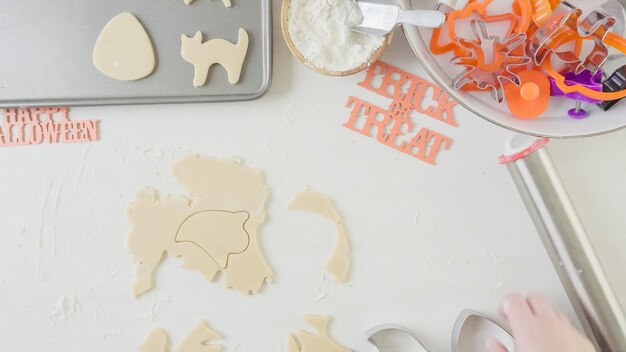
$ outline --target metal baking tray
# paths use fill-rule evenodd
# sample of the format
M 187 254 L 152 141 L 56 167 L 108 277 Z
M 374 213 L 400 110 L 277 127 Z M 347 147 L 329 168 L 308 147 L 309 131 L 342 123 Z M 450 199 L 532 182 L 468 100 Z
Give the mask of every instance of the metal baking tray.
M 71 106 L 133 104 L 207 102 L 250 100 L 262 96 L 270 86 L 272 65 L 272 35 L 271 0 L 233 0 L 233 7 L 227 9 L 220 0 L 196 0 L 192 5 L 185 5 L 183 0 L 57 0 L 53 1 L 31 0 L 5 0 L 0 3 L 0 107 L 35 106 Z M 101 30 L 108 21 L 121 12 L 129 12 L 135 15 L 145 27 L 152 40 L 157 56 L 157 67 L 152 75 L 142 80 L 130 82 L 117 81 L 105 76 L 96 69 L 92 61 L 92 52 Z M 205 40 L 219 37 L 237 43 L 239 27 L 246 29 L 250 37 L 249 49 L 240 82 L 234 86 L 228 83 L 226 71 L 219 65 L 212 66 L 206 86 L 195 88 L 193 84 L 194 66 L 183 59 L 180 53 L 182 34 L 192 35 L 201 30 Z

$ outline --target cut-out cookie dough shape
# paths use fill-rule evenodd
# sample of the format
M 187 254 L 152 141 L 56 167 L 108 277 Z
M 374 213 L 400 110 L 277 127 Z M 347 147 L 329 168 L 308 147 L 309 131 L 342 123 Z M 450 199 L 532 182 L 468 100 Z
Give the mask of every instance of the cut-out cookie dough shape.
M 146 338 L 142 345 L 141 345 L 138 352 L 169 352 L 169 339 L 166 332 L 161 329 L 154 329 Z
M 181 48 L 181 56 L 188 62 L 194 65 L 195 71 L 193 83 L 195 87 L 204 86 L 207 81 L 210 68 L 215 64 L 219 64 L 225 68 L 228 75 L 229 84 L 237 84 L 240 80 L 241 75 L 248 50 L 249 42 L 249 38 L 248 34 L 244 29 L 240 28 L 238 42 L 234 44 L 222 39 L 214 39 L 203 43 L 203 36 L 201 32 L 197 32 L 194 37 L 190 38 L 183 34 L 181 38 L 182 43 Z
M 193 329 L 183 341 L 179 347 L 174 352 L 219 352 L 223 349 L 221 345 L 213 344 L 210 342 L 214 341 L 221 340 L 222 336 L 218 332 L 211 328 L 206 321 L 200 321 Z M 169 352 L 169 339 L 167 333 L 161 329 L 154 329 L 148 336 L 144 342 L 140 347 L 139 352 Z
M 155 52 L 151 40 L 144 27 L 135 16 L 128 12 L 124 12 L 116 16 L 107 23 L 102 30 L 95 45 L 93 53 L 93 62 L 95 66 L 100 72 L 109 77 L 117 80 L 126 81 L 132 81 L 142 79 L 152 74 L 156 66 L 156 61 Z
M 340 345 L 331 339 L 329 335 L 329 329 L 330 319 L 328 316 L 314 315 L 306 315 L 304 318 L 309 325 L 315 329 L 316 334 L 314 334 L 301 330 L 294 334 L 290 334 L 288 338 L 288 352 L 350 352 L 352 351 Z
M 228 8 L 232 7 L 232 5 L 231 0 L 223 0 L 224 6 Z M 185 4 L 189 5 L 191 4 L 196 0 L 184 0 Z
M 349 243 L 347 233 L 341 217 L 335 208 L 331 200 L 326 196 L 309 190 L 305 190 L 297 195 L 293 201 L 289 205 L 289 209 L 307 211 L 316 213 L 326 218 L 335 224 L 337 236 L 335 248 L 330 259 L 326 262 L 325 267 L 338 283 L 345 283 L 348 278 L 351 264 Z
M 219 352 L 223 349 L 221 345 L 210 344 L 210 341 L 220 340 L 222 337 L 218 332 L 212 329 L 206 321 L 199 322 L 176 350 L 176 352 Z
M 201 211 L 192 215 L 184 221 L 178 230 L 176 236 L 176 243 L 188 242 L 197 245 L 209 255 L 221 269 L 226 269 L 228 264 L 228 260 L 231 255 L 241 254 L 246 251 L 250 243 L 250 237 L 245 228 L 245 224 L 250 218 L 250 213 L 243 211 L 235 212 L 216 210 L 210 210 L 206 211 Z
M 196 156 L 189 156 L 175 163 L 171 172 L 190 194 L 190 199 L 170 195 L 160 196 L 156 190 L 149 188 L 142 190 L 128 208 L 130 230 L 128 238 L 128 250 L 137 266 L 136 278 L 133 287 L 134 295 L 138 296 L 150 290 L 154 284 L 154 273 L 165 254 L 172 257 L 182 257 L 182 267 L 201 272 L 208 281 L 214 281 L 218 273 L 224 273 L 225 288 L 234 288 L 245 294 L 257 293 L 265 282 L 270 282 L 273 274 L 261 252 L 258 241 L 258 230 L 265 220 L 265 213 L 270 192 L 260 171 L 248 168 L 235 161 Z M 205 231 L 197 227 L 207 220 L 199 214 L 209 214 L 216 209 L 233 213 L 229 216 L 212 216 L 212 220 L 221 221 L 206 227 Z M 202 237 L 216 235 L 222 238 L 225 234 L 242 239 L 247 235 L 247 249 L 239 253 L 244 243 L 237 240 L 220 243 L 219 239 Z M 182 227 L 184 237 L 194 241 L 176 241 Z M 193 223 L 185 225 L 186 221 L 196 217 Z M 220 266 L 219 262 L 223 263 L 226 257 L 226 266 Z

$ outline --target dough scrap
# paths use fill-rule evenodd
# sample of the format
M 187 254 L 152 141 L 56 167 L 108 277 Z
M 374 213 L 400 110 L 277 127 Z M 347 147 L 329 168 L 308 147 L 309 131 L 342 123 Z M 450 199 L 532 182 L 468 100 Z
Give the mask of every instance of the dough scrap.
M 200 321 L 183 341 L 180 346 L 176 350 L 176 352 L 219 352 L 223 349 L 221 345 L 208 344 L 210 341 L 219 340 L 223 337 L 216 331 L 212 329 L 206 321 Z
M 224 274 L 225 287 L 234 288 L 245 294 L 257 293 L 265 282 L 271 282 L 273 274 L 261 252 L 258 241 L 258 230 L 265 220 L 265 213 L 271 190 L 265 185 L 262 172 L 244 166 L 234 161 L 198 156 L 189 156 L 175 163 L 172 170 L 174 176 L 190 195 L 190 199 L 170 195 L 160 196 L 156 190 L 149 188 L 141 190 L 128 208 L 130 231 L 128 237 L 128 250 L 137 266 L 136 276 L 133 291 L 136 297 L 150 290 L 154 284 L 154 273 L 165 254 L 172 257 L 182 257 L 182 267 L 201 272 L 207 281 L 214 281 L 219 271 Z M 206 218 L 202 219 L 200 214 L 217 214 L 218 211 L 231 213 L 212 218 L 224 221 L 224 216 L 229 220 L 206 228 L 204 232 L 196 226 L 206 222 Z M 241 239 L 244 233 L 247 235 L 246 248 L 242 251 L 241 241 L 232 241 L 228 237 L 234 235 Z M 183 236 L 194 241 L 181 241 L 176 239 L 180 229 L 184 229 Z M 195 216 L 198 220 L 187 227 L 183 225 Z M 203 238 L 203 236 L 221 236 L 221 238 Z M 225 267 L 218 264 L 226 262 Z
M 305 315 L 304 320 L 314 328 L 317 334 L 312 334 L 306 331 L 300 330 L 294 334 L 290 334 L 288 338 L 288 352 L 350 352 L 352 351 L 338 344 L 329 337 L 329 329 L 330 319 L 328 316 L 316 315 Z
M 113 79 L 124 81 L 132 81 L 142 79 L 152 74 L 156 66 L 156 60 L 154 48 L 148 34 L 143 26 L 133 14 L 125 12 L 116 16 L 105 25 L 98 38 L 93 51 L 93 63 L 100 72 Z
M 223 0 L 224 6 L 228 8 L 232 7 L 232 5 L 231 0 Z M 184 0 L 185 4 L 189 5 L 195 1 L 193 0 Z
M 234 44 L 222 39 L 214 39 L 203 43 L 203 34 L 199 31 L 191 38 L 183 34 L 181 38 L 182 43 L 181 48 L 181 56 L 188 62 L 194 65 L 195 70 L 193 83 L 195 87 L 205 86 L 210 68 L 215 64 L 219 64 L 225 68 L 228 75 L 229 84 L 237 84 L 240 80 L 241 75 L 248 50 L 249 42 L 249 37 L 247 32 L 242 28 L 240 28 L 238 42 Z
M 302 210 L 316 213 L 326 218 L 335 224 L 336 228 L 337 238 L 335 248 L 330 259 L 326 262 L 325 267 L 338 283 L 343 283 L 347 282 L 351 266 L 350 253 L 350 248 L 347 233 L 341 217 L 334 206 L 331 200 L 327 196 L 309 190 L 305 190 L 297 195 L 295 199 L 288 205 L 289 209 L 298 210 Z
M 223 349 L 221 345 L 214 344 L 210 344 L 211 341 L 221 340 L 222 336 L 218 332 L 211 328 L 206 321 L 200 321 L 192 330 L 175 351 L 176 352 L 219 352 Z M 139 352 L 169 352 L 169 339 L 167 333 L 161 329 L 154 329 L 148 336 L 144 342 L 140 347 Z
M 167 333 L 161 329 L 154 329 L 146 338 L 146 339 L 139 349 L 139 352 L 169 352 L 169 341 Z

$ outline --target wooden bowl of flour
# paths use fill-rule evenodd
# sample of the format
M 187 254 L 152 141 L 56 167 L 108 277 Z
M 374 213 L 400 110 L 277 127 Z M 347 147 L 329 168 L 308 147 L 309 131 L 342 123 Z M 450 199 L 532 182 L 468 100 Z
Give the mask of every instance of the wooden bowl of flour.
M 371 64 L 379 59 L 385 51 L 393 38 L 393 32 L 388 34 L 378 49 L 374 51 L 370 58 L 365 62 L 356 67 L 347 70 L 335 71 L 329 69 L 318 67 L 305 58 L 303 54 L 297 48 L 292 39 L 289 29 L 289 12 L 291 4 L 291 0 L 283 0 L 281 12 L 281 26 L 283 35 L 288 47 L 291 52 L 299 61 L 310 69 L 318 73 L 329 76 L 341 77 L 355 74 L 368 68 Z

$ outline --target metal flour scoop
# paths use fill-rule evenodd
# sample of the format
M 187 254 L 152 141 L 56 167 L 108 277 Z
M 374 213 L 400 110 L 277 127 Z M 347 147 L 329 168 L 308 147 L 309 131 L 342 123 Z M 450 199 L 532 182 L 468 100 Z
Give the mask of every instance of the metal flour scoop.
M 438 28 L 445 22 L 445 16 L 442 12 L 433 10 L 402 10 L 395 0 L 361 0 L 357 2 L 363 16 L 362 22 L 350 28 L 354 31 L 371 35 L 383 36 L 391 32 L 400 24 L 408 24 L 419 27 Z

